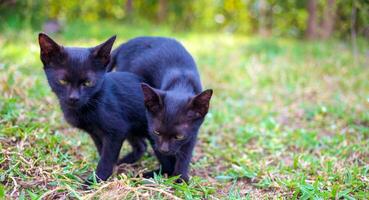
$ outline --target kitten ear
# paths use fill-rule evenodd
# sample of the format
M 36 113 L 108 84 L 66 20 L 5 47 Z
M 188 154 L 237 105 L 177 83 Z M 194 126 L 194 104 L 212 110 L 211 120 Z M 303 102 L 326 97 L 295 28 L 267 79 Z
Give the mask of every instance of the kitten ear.
M 40 56 L 43 63 L 46 64 L 50 63 L 53 59 L 60 59 L 61 54 L 62 56 L 63 47 L 59 45 L 54 41 L 47 35 L 43 33 L 39 33 L 38 40 L 39 40 L 40 50 Z
M 144 103 L 147 109 L 152 113 L 156 113 L 160 111 L 163 107 L 162 99 L 161 99 L 160 95 L 155 89 L 151 87 L 147 84 L 143 83 L 141 83 L 141 87 L 143 92 L 144 98 Z
M 205 117 L 208 111 L 211 97 L 212 97 L 213 91 L 212 89 L 207 89 L 209 90 L 206 90 L 192 98 L 191 102 L 190 103 L 191 105 L 190 110 L 191 110 L 197 113 L 202 117 Z
M 111 50 L 116 38 L 116 35 L 113 36 L 103 43 L 97 46 L 92 49 L 92 55 L 100 61 L 105 66 L 109 63 L 110 59 L 110 54 Z

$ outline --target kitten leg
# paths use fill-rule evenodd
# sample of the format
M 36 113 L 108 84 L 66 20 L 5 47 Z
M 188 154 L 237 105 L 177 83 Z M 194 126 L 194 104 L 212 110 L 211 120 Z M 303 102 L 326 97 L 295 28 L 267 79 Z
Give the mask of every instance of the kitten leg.
M 146 151 L 147 147 L 147 145 L 144 138 L 132 137 L 128 138 L 128 140 L 132 148 L 132 152 L 131 152 L 126 155 L 121 159 L 118 161 L 118 165 L 123 164 L 121 163 L 126 163 L 130 164 L 135 162 L 139 160 Z
M 160 174 L 161 171 L 161 174 L 168 174 L 168 175 L 172 174 L 173 170 L 174 170 L 175 158 L 174 156 L 168 156 L 164 155 L 159 152 L 155 150 L 156 157 L 157 157 L 160 164 L 160 169 L 154 170 L 143 174 L 143 177 L 148 178 L 150 178 L 154 176 L 154 173 L 159 174 Z
M 92 138 L 95 145 L 100 156 L 101 156 L 102 146 L 102 142 L 100 138 L 96 135 L 92 134 L 90 134 L 91 138 Z
M 123 140 L 119 138 L 117 138 L 106 136 L 108 137 L 103 138 L 103 143 L 101 157 L 98 164 L 96 171 L 96 176 L 100 179 L 104 181 L 106 180 L 112 175 L 114 166 L 117 162 L 122 144 Z
M 180 179 L 176 180 L 178 181 L 175 181 L 179 183 L 183 181 L 188 182 L 189 178 L 188 174 L 190 162 L 191 162 L 192 154 L 194 148 L 195 142 L 192 142 L 182 147 L 181 151 L 176 155 L 176 160 L 173 173 L 170 175 L 175 176 L 180 175 Z

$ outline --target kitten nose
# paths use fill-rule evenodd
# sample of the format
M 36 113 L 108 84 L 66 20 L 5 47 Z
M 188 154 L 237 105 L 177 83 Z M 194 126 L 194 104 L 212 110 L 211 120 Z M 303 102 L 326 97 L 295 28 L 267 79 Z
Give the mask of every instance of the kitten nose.
M 160 151 L 163 153 L 168 153 L 169 151 L 169 145 L 167 143 L 163 143 L 160 147 Z
M 79 101 L 79 96 L 77 92 L 72 92 L 69 96 L 68 101 L 71 103 L 75 103 Z
M 69 102 L 74 103 L 78 102 L 79 101 L 79 97 L 74 96 L 70 96 L 69 98 Z

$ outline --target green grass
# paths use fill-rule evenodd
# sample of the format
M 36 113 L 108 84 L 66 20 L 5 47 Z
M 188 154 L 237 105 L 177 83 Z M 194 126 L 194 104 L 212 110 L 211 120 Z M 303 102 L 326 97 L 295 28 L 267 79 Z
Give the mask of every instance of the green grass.
M 49 89 L 40 62 L 36 31 L 26 30 L 4 30 L 0 37 L 0 198 L 34 199 L 45 198 L 82 198 L 121 199 L 125 198 L 170 199 L 177 197 L 187 199 L 240 199 L 281 198 L 316 199 L 369 199 L 369 63 L 368 59 L 369 43 L 359 40 L 359 55 L 354 59 L 349 43 L 338 41 L 301 41 L 279 38 L 268 39 L 230 35 L 223 33 L 174 33 L 164 27 L 148 26 L 142 27 L 106 22 L 89 25 L 76 22 L 67 26 L 63 34 L 53 35 L 61 44 L 89 46 L 98 44 L 114 34 L 119 35 L 117 44 L 138 35 L 159 35 L 176 37 L 185 44 L 197 61 L 205 88 L 213 88 L 215 92 L 211 104 L 211 109 L 201 130 L 193 159 L 191 173 L 192 178 L 189 184 L 174 184 L 172 180 L 158 176 L 153 180 L 134 178 L 142 171 L 155 168 L 157 162 L 150 152 L 136 164 L 119 167 L 118 172 L 107 182 L 94 185 L 91 191 L 82 190 L 82 181 L 94 171 L 99 157 L 91 140 L 87 134 L 72 128 L 64 121 L 55 97 Z M 124 145 L 122 154 L 128 151 L 128 146 Z

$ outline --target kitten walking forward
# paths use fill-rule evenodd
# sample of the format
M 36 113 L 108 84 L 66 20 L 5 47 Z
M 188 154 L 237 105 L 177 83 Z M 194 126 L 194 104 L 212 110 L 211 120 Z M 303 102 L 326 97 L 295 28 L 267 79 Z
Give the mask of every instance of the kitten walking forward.
M 144 138 L 148 137 L 147 130 L 147 123 L 145 113 L 144 100 L 140 85 L 141 79 L 134 74 L 121 72 L 113 73 L 106 73 L 106 68 L 110 60 L 110 51 L 115 40 L 115 36 L 111 38 L 102 44 L 92 48 L 78 48 L 64 47 L 59 45 L 46 35 L 41 33 L 39 36 L 39 42 L 41 50 L 41 59 L 43 63 L 48 82 L 52 90 L 57 96 L 66 121 L 71 125 L 87 132 L 93 140 L 100 155 L 100 159 L 96 171 L 97 179 L 105 180 L 112 174 L 114 165 L 117 164 L 119 153 L 123 142 L 126 138 L 132 146 L 133 151 L 124 157 L 119 163 L 132 163 L 138 160 L 146 150 L 146 144 Z
M 116 66 L 116 71 L 123 71 L 132 72 L 142 77 L 147 84 L 142 84 L 142 87 L 147 114 L 149 132 L 153 139 L 155 153 L 161 165 L 161 172 L 170 175 L 180 175 L 181 179 L 187 181 L 189 166 L 199 129 L 208 111 L 210 101 L 212 94 L 212 90 L 208 90 L 202 91 L 201 83 L 198 71 L 195 63 L 192 57 L 180 43 L 172 39 L 157 37 L 140 37 L 131 40 L 123 44 L 113 51 L 113 59 L 108 68 L 109 70 Z M 159 169 L 144 175 L 148 176 L 152 176 L 154 172 L 158 173 Z

